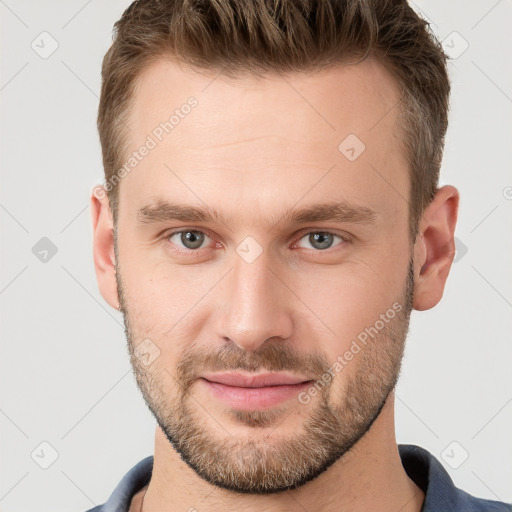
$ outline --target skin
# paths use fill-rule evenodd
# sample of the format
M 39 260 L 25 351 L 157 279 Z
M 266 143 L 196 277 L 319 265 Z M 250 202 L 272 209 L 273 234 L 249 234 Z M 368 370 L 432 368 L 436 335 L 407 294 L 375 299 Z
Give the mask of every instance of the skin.
M 425 495 L 403 470 L 396 443 L 394 420 L 394 387 L 398 378 L 411 309 L 428 310 L 440 301 L 455 251 L 454 238 L 459 196 L 454 186 L 441 187 L 420 220 L 417 238 L 411 242 L 408 235 L 409 171 L 397 119 L 398 89 L 391 75 L 373 59 L 351 66 L 337 66 L 319 72 L 231 79 L 217 73 L 198 72 L 163 58 L 144 71 L 134 98 L 128 152 L 135 151 L 158 124 L 193 95 L 199 103 L 121 182 L 118 224 L 114 227 L 108 199 L 91 196 L 95 265 L 100 292 L 108 304 L 123 311 L 132 365 L 144 398 L 157 420 L 153 473 L 149 485 L 135 496 L 130 510 L 139 510 L 144 493 L 144 511 L 204 510 L 285 511 L 303 508 L 309 511 L 420 511 Z M 266 410 L 238 411 L 215 398 L 199 379 L 206 369 L 255 371 L 278 370 L 320 379 L 358 336 L 397 303 L 401 309 L 307 404 L 294 398 Z M 317 221 L 300 224 L 287 221 L 284 214 L 313 204 L 341 201 L 373 210 L 373 221 Z M 163 221 L 143 224 L 138 217 L 139 209 L 160 199 L 217 210 L 226 221 Z M 337 147 L 352 132 L 365 143 L 365 151 L 350 162 Z M 200 250 L 187 249 L 179 235 L 169 236 L 176 229 L 208 231 Z M 263 252 L 250 264 L 235 250 L 249 235 L 256 240 Z M 135 348 L 147 338 L 159 353 L 149 366 L 138 358 Z M 309 233 L 335 234 L 329 248 L 319 248 Z

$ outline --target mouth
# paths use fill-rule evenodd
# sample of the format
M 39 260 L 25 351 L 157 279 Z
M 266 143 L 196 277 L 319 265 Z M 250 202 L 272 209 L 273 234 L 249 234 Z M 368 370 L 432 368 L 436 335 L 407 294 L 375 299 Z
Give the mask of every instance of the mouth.
M 314 381 L 306 377 L 293 375 L 280 372 L 255 375 L 237 373 L 209 374 L 203 376 L 199 379 L 214 397 L 235 408 L 243 410 L 252 410 L 269 408 L 292 398 L 297 398 L 299 393 L 311 385 Z
M 235 387 L 252 388 L 270 387 L 275 386 L 300 384 L 306 382 L 310 382 L 312 379 L 303 376 L 299 376 L 282 372 L 268 373 L 253 375 L 255 374 L 245 374 L 238 372 L 230 373 L 206 374 L 201 377 L 211 382 L 222 384 Z

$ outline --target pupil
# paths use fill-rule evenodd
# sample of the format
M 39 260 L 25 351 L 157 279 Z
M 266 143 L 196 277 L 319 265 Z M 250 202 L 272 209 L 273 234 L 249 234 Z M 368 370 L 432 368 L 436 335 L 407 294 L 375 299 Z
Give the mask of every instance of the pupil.
M 185 232 L 181 234 L 181 241 L 186 247 L 190 249 L 194 249 L 200 247 L 202 243 L 202 234 L 197 232 L 189 231 L 190 232 Z
M 332 243 L 332 235 L 328 233 L 316 233 L 310 235 L 310 241 L 314 247 L 315 246 L 321 249 L 325 249 L 330 247 Z

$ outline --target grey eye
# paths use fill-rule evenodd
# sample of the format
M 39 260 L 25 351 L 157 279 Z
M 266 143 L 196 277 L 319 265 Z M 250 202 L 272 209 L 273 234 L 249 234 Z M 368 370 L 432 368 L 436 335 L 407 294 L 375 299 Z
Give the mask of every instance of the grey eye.
M 169 238 L 170 242 L 177 243 L 171 239 L 174 237 L 178 237 L 179 242 L 187 249 L 191 249 L 191 250 L 200 248 L 204 241 L 207 236 L 202 231 L 188 230 L 184 231 L 179 231 L 172 234 Z
M 340 239 L 342 243 L 344 239 L 340 236 L 332 233 L 326 232 L 311 232 L 303 237 L 299 243 L 300 247 L 304 247 L 301 243 L 305 238 L 310 245 L 310 247 L 305 247 L 306 248 L 311 248 L 319 250 L 324 250 L 330 248 L 333 244 L 336 238 Z

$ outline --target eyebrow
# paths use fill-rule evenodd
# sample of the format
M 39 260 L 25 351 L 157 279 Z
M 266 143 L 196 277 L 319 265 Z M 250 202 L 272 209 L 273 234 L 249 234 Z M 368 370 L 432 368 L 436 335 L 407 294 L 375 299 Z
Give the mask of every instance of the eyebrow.
M 303 208 L 289 211 L 277 219 L 270 219 L 272 225 L 285 221 L 300 224 L 313 222 L 326 221 L 356 223 L 372 223 L 378 218 L 377 213 L 368 207 L 350 204 L 346 202 L 337 202 L 335 203 L 322 203 L 309 205 Z M 216 222 L 228 225 L 228 221 L 219 212 L 207 207 L 201 208 L 162 200 L 158 200 L 139 209 L 137 213 L 138 220 L 144 224 L 172 221 L 174 220 L 186 222 Z

